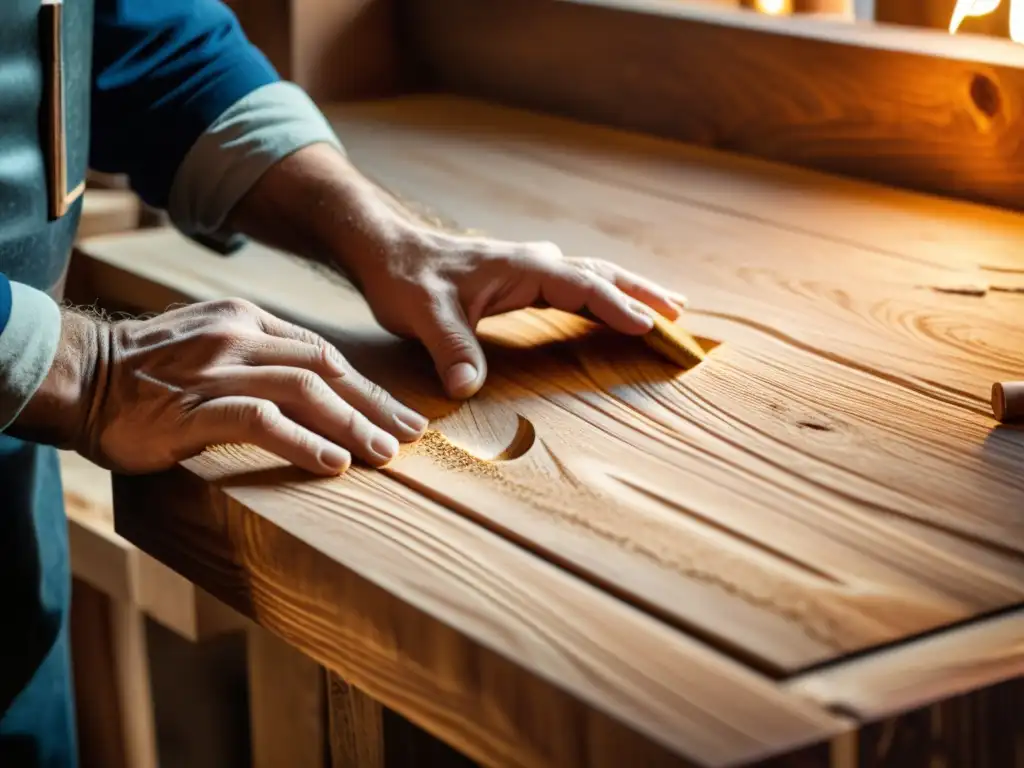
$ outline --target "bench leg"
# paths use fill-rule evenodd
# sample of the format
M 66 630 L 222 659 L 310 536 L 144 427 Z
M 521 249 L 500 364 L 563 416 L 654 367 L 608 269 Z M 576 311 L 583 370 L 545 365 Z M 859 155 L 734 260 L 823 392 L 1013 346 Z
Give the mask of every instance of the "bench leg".
M 333 673 L 325 672 L 329 694 L 329 717 L 331 760 L 331 768 L 385 768 L 383 709 L 380 704 Z
M 72 655 L 76 692 L 76 704 L 82 768 L 158 768 L 157 748 L 146 642 L 144 617 L 133 605 L 112 599 L 82 581 L 75 580 L 72 609 Z
M 328 759 L 327 754 L 325 724 L 326 705 L 323 674 L 319 665 L 277 637 L 254 624 L 249 630 L 247 640 L 252 760 L 252 768 L 325 768 Z
M 332 762 L 331 768 L 476 768 L 477 764 L 440 740 L 392 710 L 385 707 L 334 673 L 327 672 L 330 738 Z

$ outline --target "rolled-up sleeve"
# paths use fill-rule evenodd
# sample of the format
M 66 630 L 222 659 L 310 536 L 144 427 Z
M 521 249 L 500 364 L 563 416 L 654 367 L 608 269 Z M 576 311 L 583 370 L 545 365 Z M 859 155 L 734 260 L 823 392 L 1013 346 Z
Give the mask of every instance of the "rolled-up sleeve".
M 0 432 L 6 429 L 17 417 L 44 380 L 55 357 L 61 331 L 61 316 L 59 307 L 47 294 L 21 283 L 10 281 L 0 273 Z
M 267 169 L 293 152 L 316 142 L 343 147 L 319 109 L 299 87 L 281 80 L 264 55 L 247 40 L 233 13 L 219 0 L 96 0 L 95 66 L 90 164 L 96 170 L 127 174 L 139 196 L 151 206 L 168 210 L 173 224 L 184 233 L 219 249 L 228 250 L 240 239 L 223 227 L 230 211 Z
M 142 199 L 155 208 L 166 208 L 175 174 L 194 142 L 232 105 L 259 88 L 279 80 L 279 76 L 264 55 L 247 40 L 233 12 L 218 0 L 96 0 L 95 7 L 90 165 L 97 171 L 126 174 Z

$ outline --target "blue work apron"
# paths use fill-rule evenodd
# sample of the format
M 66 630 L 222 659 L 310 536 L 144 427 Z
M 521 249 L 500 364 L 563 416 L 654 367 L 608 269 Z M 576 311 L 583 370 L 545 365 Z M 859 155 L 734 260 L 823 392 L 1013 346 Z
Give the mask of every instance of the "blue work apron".
M 69 644 L 70 573 L 67 532 L 57 454 L 54 450 L 0 434 L 0 613 L 4 617 L 0 632 L 0 765 L 4 768 L 72 768 L 77 765 Z M 56 85 L 51 72 L 46 10 L 38 0 L 0 0 L 0 273 L 59 297 L 81 209 L 80 197 L 66 212 L 54 210 L 50 200 L 54 187 L 53 159 L 46 136 L 50 127 L 48 90 Z M 64 112 L 63 127 L 66 151 L 66 191 L 71 191 L 84 181 L 88 159 L 93 0 L 64 0 L 61 16 Z

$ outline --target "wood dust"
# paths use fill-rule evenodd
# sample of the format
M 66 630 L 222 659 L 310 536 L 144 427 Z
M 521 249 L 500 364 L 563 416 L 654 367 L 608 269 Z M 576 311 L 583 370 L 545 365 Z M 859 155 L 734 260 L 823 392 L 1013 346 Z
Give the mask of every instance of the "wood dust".
M 621 511 L 622 499 L 610 498 L 567 475 L 563 476 L 564 485 L 537 487 L 518 482 L 501 470 L 500 463 L 480 458 L 453 443 L 441 432 L 429 429 L 420 440 L 409 447 L 409 454 L 427 457 L 444 469 L 484 478 L 495 491 L 541 511 L 569 526 L 582 528 L 601 538 L 695 581 L 720 588 L 727 594 L 796 624 L 810 637 L 828 647 L 842 649 L 845 643 L 837 636 L 836 627 L 849 623 L 851 606 L 840 600 L 834 605 L 826 604 L 805 588 L 772 577 L 756 565 L 721 547 L 710 547 L 696 539 L 688 540 L 682 552 L 678 540 L 647 536 L 634 527 L 623 531 Z
M 502 477 L 500 471 L 494 463 L 476 456 L 451 442 L 447 437 L 437 430 L 428 430 L 424 435 L 413 447 L 411 453 L 427 456 L 448 470 L 468 472 L 498 478 Z

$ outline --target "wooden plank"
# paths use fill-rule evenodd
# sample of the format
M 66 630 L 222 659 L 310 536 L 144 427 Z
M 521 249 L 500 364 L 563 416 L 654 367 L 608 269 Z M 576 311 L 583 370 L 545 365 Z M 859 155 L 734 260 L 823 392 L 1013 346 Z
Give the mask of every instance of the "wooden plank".
M 89 246 L 96 295 L 147 302 L 147 310 L 187 297 L 208 299 L 236 292 L 327 334 L 369 375 L 432 415 L 446 436 L 480 456 L 496 456 L 522 416 L 535 426 L 535 450 L 486 476 L 444 472 L 427 447 L 392 464 L 392 476 L 761 667 L 788 671 L 943 626 L 1020 601 L 1024 585 L 1023 545 L 1012 511 L 1020 503 L 1021 445 L 1016 431 L 995 428 L 986 402 L 991 381 L 1024 367 L 1024 339 L 1012 303 L 943 294 L 920 288 L 951 277 L 954 266 L 857 246 L 844 230 L 830 239 L 686 199 L 667 199 L 649 192 L 642 169 L 617 166 L 615 182 L 594 181 L 586 170 L 530 157 L 538 143 L 527 121 L 467 130 L 457 110 L 443 100 L 418 115 L 436 129 L 409 129 L 392 104 L 334 114 L 354 158 L 404 197 L 431 201 L 444 215 L 504 237 L 553 239 L 571 251 L 623 261 L 688 294 L 694 304 L 686 323 L 702 336 L 724 342 L 699 369 L 683 375 L 628 340 L 595 334 L 555 313 L 524 313 L 481 326 L 491 345 L 491 386 L 461 409 L 432 395 L 438 388 L 422 355 L 381 335 L 363 307 L 347 301 L 338 285 L 256 246 L 233 259 L 220 259 L 173 239 L 113 239 Z M 688 190 L 687 170 L 672 156 L 676 187 Z M 822 219 L 840 220 L 828 214 L 831 187 L 823 186 Z M 736 176 L 737 199 L 756 197 Z M 903 210 L 892 206 L 878 214 L 898 221 Z M 589 168 L 603 168 L 594 145 Z M 587 515 L 572 514 L 582 497 Z M 570 491 L 570 476 L 587 479 Z
M 138 228 L 140 219 L 141 205 L 139 198 L 132 192 L 128 190 L 89 188 L 84 195 L 82 211 L 76 236 L 78 239 Z
M 521 173 L 530 174 L 545 166 L 551 178 L 566 176 L 606 195 L 632 189 L 647 198 L 723 213 L 731 216 L 874 251 L 948 271 L 949 281 L 974 279 L 998 286 L 999 280 L 1014 282 L 1013 270 L 1020 268 L 1020 241 L 1024 231 L 1019 214 L 987 206 L 947 200 L 746 157 L 717 152 L 677 142 L 441 94 L 380 101 L 365 109 L 352 104 L 323 106 L 327 116 L 335 121 L 345 143 L 364 163 L 373 163 L 380 154 L 372 132 L 386 129 L 388 138 L 405 142 L 394 147 L 404 164 L 425 153 L 414 142 L 423 140 L 429 148 L 455 148 L 469 153 L 471 166 L 514 160 Z M 624 237 L 624 222 L 606 218 L 596 224 Z M 685 258 L 686 248 L 659 243 L 661 250 L 676 258 Z
M 331 768 L 348 768 L 355 765 L 361 768 L 385 768 L 385 752 L 383 713 L 381 705 L 345 681 L 336 674 L 328 671 L 324 674 L 327 679 L 331 756 Z
M 265 53 L 284 78 L 301 86 L 316 100 L 337 100 L 395 95 L 403 80 L 396 27 L 394 22 L 395 4 L 393 0 L 252 0 L 235 0 L 230 3 L 249 39 Z
M 833 742 L 831 754 L 826 757 L 812 749 L 800 755 L 807 760 L 793 763 L 783 757 L 778 768 L 935 768 L 939 766 L 969 766 L 973 768 L 1004 768 L 1021 765 L 1024 757 L 1024 681 L 1017 677 L 955 696 L 945 700 L 866 724 L 857 732 L 844 735 L 845 751 L 837 751 L 838 738 Z
M 156 734 L 145 640 L 144 617 L 135 606 L 120 600 L 112 599 L 81 581 L 76 581 L 72 611 L 73 662 L 76 685 L 76 714 L 82 736 L 83 764 L 86 768 L 158 768 Z
M 207 453 L 177 471 L 146 477 L 119 477 L 115 489 L 117 527 L 131 540 L 386 705 L 486 765 L 584 766 L 589 734 L 606 728 L 654 755 L 683 754 L 702 765 L 734 765 L 831 736 L 847 726 L 798 698 L 785 695 L 767 680 L 375 472 L 356 468 L 343 479 L 311 483 L 267 454 L 232 450 Z
M 922 708 L 931 703 L 954 698 L 964 693 L 994 686 L 1004 681 L 1018 679 L 1024 675 L 1024 611 L 1018 610 L 984 620 L 794 678 L 786 686 L 832 709 L 843 711 L 863 720 L 879 720 Z
M 110 475 L 78 455 L 63 450 L 60 455 L 63 494 L 68 521 L 69 544 L 74 576 L 110 597 L 120 600 L 129 600 L 135 594 L 131 576 L 134 568 L 134 548 L 113 531 L 113 501 Z
M 327 711 L 324 672 L 318 664 L 270 633 L 255 625 L 249 629 L 247 651 L 252 759 L 252 768 L 276 768 L 281 765 L 293 768 L 327 768 L 327 734 L 325 730 Z M 344 765 L 363 767 L 363 763 L 353 762 Z M 368 763 L 365 768 L 375 768 Z
M 1010 41 L 891 26 L 868 26 L 798 16 L 783 18 L 668 0 L 412 0 L 403 15 L 404 32 L 433 88 L 683 140 L 705 146 L 1021 211 L 1024 157 L 1018 141 L 1024 92 L 1024 51 Z
M 73 452 L 61 451 L 60 457 L 63 492 L 68 521 L 69 543 L 74 576 L 121 604 L 131 605 L 181 636 L 194 641 L 246 629 L 246 623 L 242 617 L 138 549 L 114 531 L 113 500 L 110 473 Z
M 109 616 L 110 601 L 103 593 L 86 583 L 74 581 L 70 623 L 71 645 L 75 692 L 75 715 L 79 746 L 79 757 L 83 768 L 127 768 L 121 718 L 121 710 L 116 683 L 116 661 L 113 657 Z

